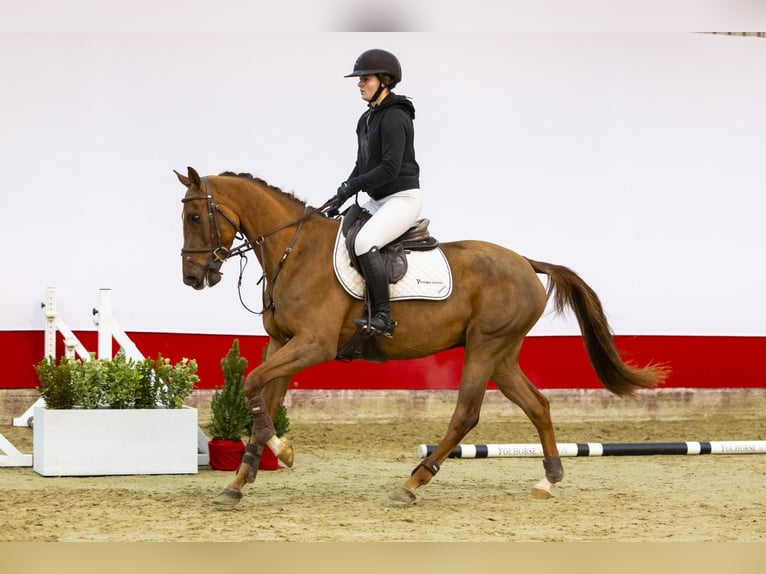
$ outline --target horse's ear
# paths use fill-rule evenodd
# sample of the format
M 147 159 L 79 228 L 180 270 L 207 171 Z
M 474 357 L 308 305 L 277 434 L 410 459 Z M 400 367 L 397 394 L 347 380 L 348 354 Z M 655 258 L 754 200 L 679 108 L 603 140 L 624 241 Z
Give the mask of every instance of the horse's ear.
M 200 176 L 195 169 L 189 166 L 187 168 L 188 176 L 191 181 L 198 190 L 202 188 Z
M 201 189 L 201 179 L 199 175 L 195 169 L 191 167 L 187 167 L 188 176 L 184 176 L 175 170 L 173 170 L 180 182 L 188 188 L 189 187 L 194 186 Z
M 186 187 L 190 187 L 191 183 L 190 179 L 182 174 L 175 170 L 172 171 L 176 174 L 176 175 L 179 181 Z

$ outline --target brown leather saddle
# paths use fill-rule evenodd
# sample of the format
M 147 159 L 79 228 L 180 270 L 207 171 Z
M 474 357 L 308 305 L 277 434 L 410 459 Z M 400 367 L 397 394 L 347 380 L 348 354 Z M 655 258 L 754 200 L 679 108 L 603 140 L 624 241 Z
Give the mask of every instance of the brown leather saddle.
M 407 259 L 407 253 L 414 251 L 425 251 L 435 249 L 439 244 L 438 240 L 430 236 L 428 229 L 429 219 L 420 219 L 403 234 L 392 242 L 379 249 L 383 257 L 388 277 L 390 283 L 396 283 L 406 274 L 408 266 Z M 366 335 L 358 328 L 351 339 L 338 351 L 336 359 L 341 361 L 364 360 L 379 363 L 386 362 L 387 357 L 378 344 L 377 338 Z M 352 267 L 359 271 L 358 263 L 354 248 L 354 242 L 359 231 L 372 215 L 358 204 L 353 204 L 344 214 L 341 228 Z
M 408 268 L 407 253 L 413 251 L 426 251 L 434 249 L 440 244 L 436 238 L 431 237 L 428 228 L 430 221 L 426 219 L 420 219 L 403 234 L 388 244 L 379 249 L 383 257 L 390 283 L 397 283 L 406 273 Z M 352 267 L 359 271 L 358 263 L 354 248 L 355 239 L 359 231 L 372 215 L 358 204 L 353 204 L 344 214 L 342 224 L 342 231 Z

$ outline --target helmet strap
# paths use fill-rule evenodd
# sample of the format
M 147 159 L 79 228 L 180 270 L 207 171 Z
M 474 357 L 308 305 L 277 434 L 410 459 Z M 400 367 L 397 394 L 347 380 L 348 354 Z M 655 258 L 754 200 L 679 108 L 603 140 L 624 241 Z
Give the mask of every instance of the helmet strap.
M 370 101 L 370 106 L 374 106 L 381 94 L 386 88 L 382 81 L 382 77 L 380 74 L 376 74 L 379 80 L 379 86 L 378 88 L 372 97 Z

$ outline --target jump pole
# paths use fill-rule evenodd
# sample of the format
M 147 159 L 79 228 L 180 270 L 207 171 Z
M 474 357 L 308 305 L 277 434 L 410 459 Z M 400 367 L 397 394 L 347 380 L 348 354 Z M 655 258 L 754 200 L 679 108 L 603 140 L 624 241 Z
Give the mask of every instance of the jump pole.
M 630 443 L 557 443 L 560 457 L 671 455 L 687 455 L 726 454 L 730 455 L 749 454 L 766 454 L 766 441 L 757 440 L 755 441 L 714 441 L 682 442 Z M 543 457 L 543 452 L 541 444 L 531 443 L 529 444 L 462 444 L 453 448 L 448 458 L 501 458 L 524 457 Z M 418 456 L 423 459 L 434 452 L 436 445 L 421 444 L 418 448 Z

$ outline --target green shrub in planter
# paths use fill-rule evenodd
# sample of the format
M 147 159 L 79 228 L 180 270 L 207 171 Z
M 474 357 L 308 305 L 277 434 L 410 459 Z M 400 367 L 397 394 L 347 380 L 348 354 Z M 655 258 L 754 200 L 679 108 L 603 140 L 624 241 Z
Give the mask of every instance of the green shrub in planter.
M 70 409 L 77 405 L 87 410 L 105 407 L 116 409 L 156 408 L 158 404 L 163 408 L 179 409 L 199 379 L 196 374 L 198 364 L 193 360 L 183 359 L 175 365 L 160 355 L 157 360 L 147 359 L 136 361 L 128 358 L 121 352 L 112 359 L 92 359 L 86 362 L 76 358 L 62 358 L 57 366 L 55 359 L 46 357 L 35 366 L 40 383 L 38 389 L 48 409 Z
M 38 388 L 40 395 L 45 401 L 48 408 L 59 409 L 71 409 L 75 403 L 75 395 L 71 375 L 71 367 L 77 361 L 64 357 L 57 363 L 54 357 L 45 357 L 34 367 L 37 373 L 40 384 Z
M 156 376 L 154 368 L 156 362 L 152 359 L 145 359 L 135 364 L 135 369 L 139 372 L 140 377 L 135 397 L 135 409 L 156 409 L 162 381 Z
M 141 372 L 135 368 L 136 362 L 126 357 L 124 353 L 119 353 L 111 360 L 99 360 L 98 363 L 102 363 L 101 368 L 103 369 L 104 383 L 103 397 L 105 403 L 114 409 L 124 409 L 135 408 L 135 402 L 140 384 Z
M 70 375 L 76 404 L 86 409 L 95 409 L 104 404 L 104 391 L 107 385 L 106 372 L 103 361 L 99 361 L 91 354 L 91 361 L 85 361 L 73 360 L 71 363 Z
M 154 365 L 155 376 L 165 383 L 159 386 L 158 393 L 159 403 L 166 408 L 181 408 L 185 399 L 192 391 L 195 383 L 199 381 L 197 374 L 197 361 L 184 358 L 175 365 L 171 365 L 170 360 L 159 355 Z

